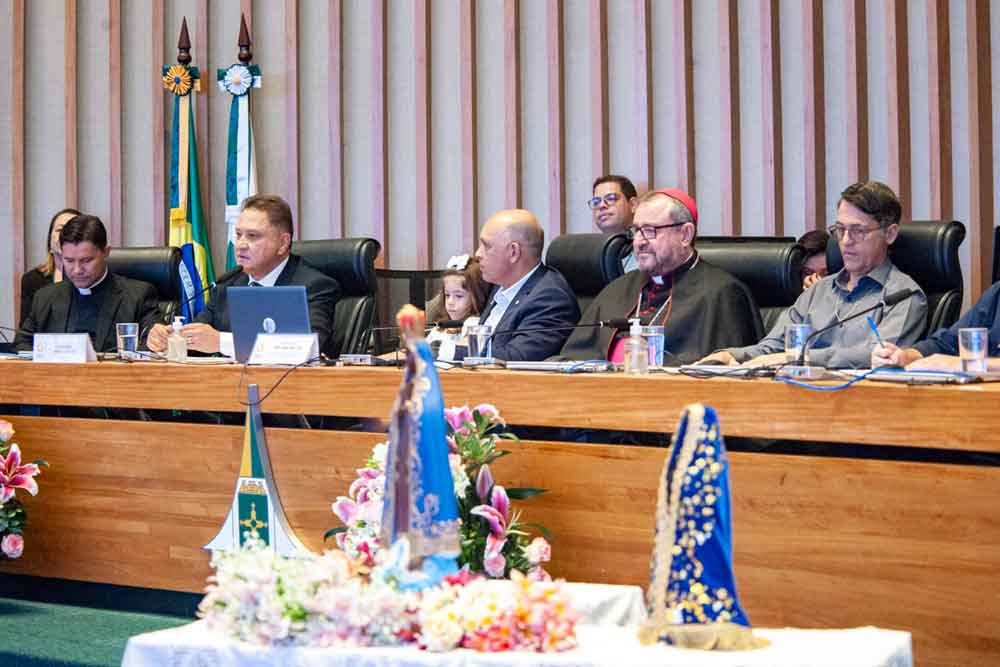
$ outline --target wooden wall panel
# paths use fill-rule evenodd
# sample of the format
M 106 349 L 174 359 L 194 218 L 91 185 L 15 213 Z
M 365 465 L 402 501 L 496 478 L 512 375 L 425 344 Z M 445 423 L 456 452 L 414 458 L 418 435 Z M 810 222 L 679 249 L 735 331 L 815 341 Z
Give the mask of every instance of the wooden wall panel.
M 888 62 L 887 104 L 889 141 L 888 164 L 889 184 L 899 196 L 903 208 L 902 221 L 912 220 L 911 181 L 910 116 L 909 43 L 907 17 L 907 0 L 891 0 L 885 4 L 885 21 L 887 32 L 884 46 Z
M 971 245 L 971 292 L 977 296 L 991 284 L 992 262 L 992 240 L 994 223 L 993 182 L 994 168 L 993 163 L 992 86 L 991 58 L 982 54 L 991 54 L 990 21 L 990 3 L 978 0 L 970 0 L 967 5 L 968 98 L 969 120 L 969 204 L 970 218 L 966 224 Z
M 636 173 L 631 177 L 634 182 L 645 183 L 648 189 L 656 189 L 654 183 L 652 146 L 653 136 L 651 49 L 650 44 L 650 8 L 648 0 L 639 0 L 635 5 L 631 67 L 637 84 L 631 102 L 633 109 L 633 135 Z
M 546 232 L 546 239 L 550 240 L 563 233 L 566 229 L 565 208 L 565 194 L 563 181 L 564 141 L 563 116 L 564 111 L 563 70 L 563 24 L 561 3 L 556 0 L 548 0 L 546 16 L 547 57 L 548 129 L 548 209 L 546 217 L 540 221 Z
M 590 96 L 591 144 L 591 171 L 595 179 L 601 175 L 607 174 L 609 169 L 608 103 L 607 18 L 607 6 L 605 0 L 590 0 L 588 8 L 589 14 L 590 39 L 592 46 L 589 53 L 590 80 L 594 88 Z
M 433 264 L 433 235 L 431 225 L 431 185 L 430 124 L 430 98 L 429 89 L 430 67 L 429 34 L 430 26 L 430 8 L 427 0 L 414 0 L 413 7 L 414 12 L 413 33 L 414 44 L 413 73 L 414 98 L 413 103 L 415 170 L 415 204 L 413 212 L 413 222 L 416 245 L 417 268 L 430 269 Z
M 341 0 L 330 0 L 327 31 L 329 40 L 327 66 L 327 83 L 330 179 L 329 190 L 329 208 L 330 212 L 329 229 L 331 238 L 343 238 L 346 234 L 346 223 L 344 218 L 343 161 L 342 133 L 343 119 L 342 78 L 342 33 L 343 11 Z
M 475 10 L 473 4 L 462 2 L 459 7 L 459 87 L 461 104 L 460 113 L 460 163 L 461 167 L 459 232 L 461 240 L 461 247 L 465 249 L 475 249 L 478 243 L 478 227 L 476 223 L 477 199 L 476 96 L 475 63 Z
M 287 79 L 285 103 L 285 126 L 286 130 L 284 168 L 285 186 L 284 197 L 290 206 L 293 218 L 294 238 L 300 238 L 299 232 L 301 224 L 299 213 L 299 104 L 298 69 L 299 56 L 298 51 L 298 0 L 284 0 L 284 39 L 285 75 Z
M 122 186 L 122 117 L 124 112 L 122 100 L 122 60 L 121 37 L 122 18 L 121 11 L 121 0 L 108 0 L 109 25 L 108 30 L 108 63 L 109 91 L 108 104 L 109 138 L 108 181 L 110 210 L 106 220 L 110 245 L 121 246 L 123 237 L 122 222 L 123 197 Z
M 846 90 L 848 111 L 847 120 L 847 134 L 848 182 L 867 180 L 870 172 L 868 143 L 869 139 L 868 125 L 867 56 L 866 5 L 864 0 L 845 0 L 842 4 L 846 29 L 845 42 L 846 60 L 845 75 L 847 86 Z
M 25 13 L 24 0 L 12 0 L 10 7 L 12 35 L 9 42 L 11 70 L 9 85 L 10 117 L 11 218 L 12 222 L 11 237 L 13 268 L 13 281 L 11 287 L 14 317 L 19 317 L 20 309 L 20 282 L 19 277 L 25 270 L 25 168 L 25 72 L 24 53 Z
M 671 24 L 673 29 L 671 37 L 675 46 L 675 56 L 672 61 L 673 97 L 677 100 L 673 125 L 669 130 L 668 139 L 675 148 L 673 152 L 675 162 L 673 169 L 674 173 L 679 175 L 676 187 L 692 194 L 696 193 L 695 167 L 694 103 L 692 29 L 692 11 L 691 0 L 674 0 L 669 6 Z M 664 184 L 650 184 L 654 187 L 659 187 Z
M 509 208 L 521 207 L 522 195 L 520 174 L 521 170 L 521 125 L 520 114 L 521 102 L 519 24 L 519 0 L 504 0 L 504 51 L 505 57 L 504 80 L 504 160 L 505 195 L 504 205 Z
M 64 104 L 65 122 L 65 147 L 64 151 L 65 169 L 65 199 L 67 207 L 79 207 L 78 178 L 78 123 L 77 108 L 78 104 L 77 85 L 77 0 L 65 0 L 64 45 L 64 74 L 65 96 Z
M 928 95 L 929 121 L 930 188 L 931 202 L 930 219 L 952 219 L 953 209 L 952 137 L 951 99 L 950 32 L 947 0 L 930 0 L 927 9 Z
M 381 242 L 382 251 L 377 261 L 379 267 L 389 267 L 389 243 L 387 181 L 387 128 L 385 44 L 386 27 L 385 22 L 385 0 L 371 0 L 369 8 L 371 57 L 370 68 L 373 116 L 371 148 L 372 218 L 371 222 L 372 236 Z
M 831 213 L 827 212 L 826 194 L 826 154 L 824 44 L 823 0 L 812 0 L 803 13 L 803 57 L 806 63 L 803 87 L 804 134 L 802 141 L 805 168 L 804 173 L 804 213 L 807 229 L 824 229 Z
M 722 150 L 718 160 L 725 182 L 719 184 L 718 197 L 722 204 L 721 219 L 722 235 L 741 235 L 740 207 L 741 185 L 739 57 L 738 8 L 736 0 L 720 0 L 717 21 L 717 26 L 723 71 L 718 84 L 720 90 L 717 103 L 721 111 L 718 131 L 722 138 Z M 708 184 L 702 183 L 703 189 Z
M 772 236 L 784 236 L 783 213 L 782 209 L 783 197 L 782 134 L 781 101 L 782 97 L 781 76 L 781 43 L 778 0 L 766 0 L 761 4 L 759 20 L 761 45 L 760 62 L 762 87 L 761 92 L 761 115 L 763 178 L 764 187 L 763 198 L 764 234 Z
M 151 11 L 150 42 L 151 60 L 154 71 L 151 81 L 152 110 L 150 128 L 151 132 L 152 160 L 150 167 L 152 175 L 152 199 L 150 207 L 150 216 L 154 232 L 154 245 L 165 245 L 168 238 L 166 225 L 168 202 L 166 196 L 167 187 L 165 179 L 167 174 L 165 162 L 166 143 L 169 139 L 165 131 L 164 111 L 165 107 L 165 94 L 159 74 L 164 56 L 164 5 L 159 2 L 153 2 Z

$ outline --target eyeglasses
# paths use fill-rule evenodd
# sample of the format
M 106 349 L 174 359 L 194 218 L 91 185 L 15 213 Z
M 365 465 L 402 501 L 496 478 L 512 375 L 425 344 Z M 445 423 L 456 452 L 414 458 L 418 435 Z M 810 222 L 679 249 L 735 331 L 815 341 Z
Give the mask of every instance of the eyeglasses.
M 842 241 L 845 236 L 856 242 L 865 240 L 872 233 L 883 228 L 879 226 L 868 228 L 858 225 L 844 225 L 837 223 L 827 228 L 829 233 L 838 241 Z
M 612 192 L 600 197 L 594 197 L 587 202 L 589 208 L 594 209 L 598 208 L 602 202 L 610 206 L 612 206 L 620 200 L 623 196 L 621 193 Z
M 664 225 L 658 225 L 630 226 L 626 228 L 625 233 L 630 241 L 634 239 L 637 235 L 641 235 L 645 240 L 652 240 L 656 238 L 658 230 L 681 226 L 689 223 L 685 222 L 678 222 Z

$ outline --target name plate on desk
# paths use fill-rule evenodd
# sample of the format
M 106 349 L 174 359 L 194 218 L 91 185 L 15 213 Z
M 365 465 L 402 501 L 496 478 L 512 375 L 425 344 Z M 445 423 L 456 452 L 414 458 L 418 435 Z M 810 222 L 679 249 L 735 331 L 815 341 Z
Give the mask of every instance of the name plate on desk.
M 262 333 L 257 336 L 248 364 L 255 365 L 298 365 L 314 360 L 318 360 L 319 355 L 318 344 L 318 338 L 315 333 L 307 334 L 268 334 Z
M 96 356 L 89 334 L 34 334 L 33 339 L 33 361 L 45 363 L 85 363 L 89 361 L 96 361 Z

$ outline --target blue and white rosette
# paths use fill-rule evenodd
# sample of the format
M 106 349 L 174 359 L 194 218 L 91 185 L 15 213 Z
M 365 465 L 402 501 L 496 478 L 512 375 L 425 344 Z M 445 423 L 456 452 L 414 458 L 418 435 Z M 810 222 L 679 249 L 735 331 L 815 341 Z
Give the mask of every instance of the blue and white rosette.
M 228 136 L 225 213 L 228 237 L 226 270 L 236 267 L 235 250 L 235 228 L 240 205 L 246 198 L 257 193 L 256 161 L 250 112 L 250 89 L 261 87 L 260 68 L 256 65 L 246 65 L 239 63 L 218 71 L 218 84 L 221 90 L 232 95 Z

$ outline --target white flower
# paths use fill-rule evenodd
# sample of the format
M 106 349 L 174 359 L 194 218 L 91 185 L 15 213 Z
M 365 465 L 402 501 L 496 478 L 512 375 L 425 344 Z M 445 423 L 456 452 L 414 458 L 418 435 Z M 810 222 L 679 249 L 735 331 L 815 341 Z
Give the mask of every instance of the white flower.
M 449 463 L 453 479 L 455 496 L 459 499 L 464 498 L 467 490 L 471 483 L 463 465 L 461 456 L 458 454 L 449 454 Z
M 247 67 L 239 64 L 235 64 L 226 71 L 223 81 L 219 83 L 223 89 L 233 95 L 238 96 L 245 94 L 253 84 L 253 75 Z

